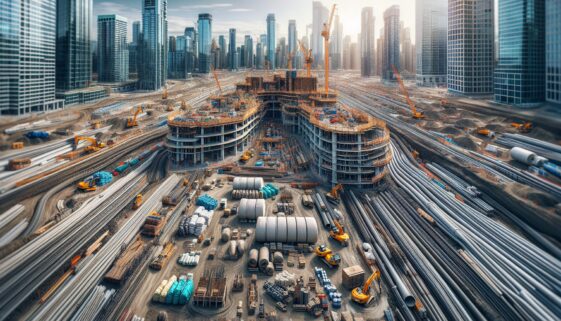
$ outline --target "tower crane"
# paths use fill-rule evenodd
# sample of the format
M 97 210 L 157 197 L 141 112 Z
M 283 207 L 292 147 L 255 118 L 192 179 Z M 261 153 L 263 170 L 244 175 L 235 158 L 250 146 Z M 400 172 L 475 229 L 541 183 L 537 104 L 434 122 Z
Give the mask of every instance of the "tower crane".
M 380 271 L 376 270 L 368 279 L 362 288 L 358 287 L 354 288 L 351 293 L 351 298 L 353 301 L 363 305 L 367 305 L 373 298 L 373 297 L 369 292 L 371 284 L 374 280 L 378 280 L 380 277 Z
M 211 68 L 214 79 L 219 90 L 220 95 L 222 95 L 222 90 L 217 74 L 215 69 L 214 66 L 211 65 Z
M 296 50 L 293 50 L 295 51 L 289 53 L 288 56 L 288 70 L 292 70 L 292 65 L 293 59 L 296 53 Z
M 142 111 L 142 106 L 138 106 L 135 111 L 133 117 L 127 119 L 127 128 L 130 128 L 138 126 L 137 117 Z M 166 88 L 165 91 L 167 92 Z
M 312 51 L 312 49 L 307 49 L 301 41 L 300 40 L 298 41 L 300 50 L 304 56 L 304 59 L 306 67 L 307 73 L 306 72 L 307 77 L 311 77 L 311 66 L 313 62 Z
M 418 112 L 415 105 L 410 98 L 407 89 L 406 89 L 402 79 L 396 67 L 392 64 L 391 66 L 394 74 L 395 74 L 398 82 L 400 86 L 400 88 L 406 99 L 407 103 L 411 109 L 412 113 L 412 117 L 415 119 L 421 119 L 425 118 L 425 117 L 423 112 Z
M 333 4 L 330 14 L 329 19 L 326 23 L 323 24 L 323 29 L 321 33 L 322 37 L 324 37 L 324 49 L 325 57 L 324 55 L 325 77 L 325 93 L 327 96 L 329 89 L 329 45 L 330 31 L 336 7 L 336 4 Z

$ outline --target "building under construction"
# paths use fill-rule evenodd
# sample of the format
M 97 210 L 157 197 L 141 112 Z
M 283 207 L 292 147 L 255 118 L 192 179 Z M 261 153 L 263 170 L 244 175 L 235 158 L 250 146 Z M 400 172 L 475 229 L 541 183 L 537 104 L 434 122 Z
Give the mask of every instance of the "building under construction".
M 384 122 L 338 102 L 335 93 L 318 92 L 317 78 L 298 75 L 297 71 L 293 70 L 281 75 L 275 74 L 270 79 L 254 76 L 246 77 L 245 82 L 237 84 L 236 92 L 211 98 L 208 104 L 183 116 L 173 118 L 168 122 L 170 130 L 166 144 L 172 154 L 171 158 L 175 165 L 194 166 L 207 162 L 218 161 L 242 152 L 250 143 L 262 118 L 279 123 L 289 132 L 297 135 L 312 154 L 313 163 L 310 168 L 329 183 L 349 185 L 360 188 L 370 188 L 377 184 L 387 173 L 386 166 L 392 158 L 389 143 L 389 132 Z

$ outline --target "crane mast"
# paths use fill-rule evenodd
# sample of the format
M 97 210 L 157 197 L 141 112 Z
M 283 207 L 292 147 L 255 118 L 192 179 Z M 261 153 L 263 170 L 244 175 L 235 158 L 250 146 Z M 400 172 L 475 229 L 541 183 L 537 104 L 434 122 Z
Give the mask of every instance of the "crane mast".
M 325 55 L 324 59 L 325 73 L 325 94 L 327 95 L 329 92 L 329 45 L 330 31 L 336 7 L 336 4 L 333 4 L 330 14 L 329 19 L 326 24 L 325 22 L 321 34 L 324 38 L 324 51 Z

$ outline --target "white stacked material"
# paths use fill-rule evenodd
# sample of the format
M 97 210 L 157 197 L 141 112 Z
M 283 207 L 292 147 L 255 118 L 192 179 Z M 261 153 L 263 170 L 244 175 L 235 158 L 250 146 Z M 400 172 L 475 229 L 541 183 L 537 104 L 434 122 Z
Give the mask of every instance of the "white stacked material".
M 200 258 L 201 252 L 199 251 L 192 251 L 188 253 L 183 253 L 183 254 L 179 256 L 178 261 L 179 264 L 185 266 L 194 266 L 198 265 Z
M 0 247 L 2 247 L 8 244 L 14 240 L 23 233 L 23 231 L 27 228 L 28 222 L 27 218 L 21 221 L 5 234 L 0 237 Z
M 14 219 L 24 211 L 25 208 L 26 207 L 20 204 L 17 204 L 12 207 L 0 215 L 0 229 L 4 227 L 14 220 Z
M 248 220 L 253 221 L 260 217 L 265 216 L 266 210 L 266 204 L 264 199 L 249 199 L 243 198 L 245 199 L 241 199 L 237 214 L 240 220 Z
M 212 210 L 207 210 L 202 206 L 200 206 L 196 209 L 195 214 L 196 214 L 200 217 L 204 218 L 205 222 L 206 225 L 210 224 L 210 222 L 214 214 L 214 211 Z
M 190 217 L 188 225 L 188 234 L 193 235 L 195 230 L 196 222 L 197 222 L 199 217 L 195 214 Z
M 162 300 L 161 296 L 162 292 L 166 286 L 168 282 L 168 280 L 162 280 L 162 281 L 158 287 L 153 294 L 152 299 L 152 301 L 156 302 L 160 302 Z
M 311 217 L 258 217 L 256 225 L 255 240 L 262 243 L 270 242 L 287 243 L 316 243 L 318 238 L 318 227 L 315 218 Z
M 296 275 L 287 271 L 288 270 L 283 270 L 282 272 L 275 275 L 275 279 L 274 280 L 275 284 L 279 285 L 285 288 L 287 288 L 296 284 Z
M 235 177 L 233 183 L 233 189 L 236 190 L 260 190 L 264 185 L 264 181 L 262 177 Z
M 134 315 L 132 319 L 130 320 L 133 321 L 145 321 L 145 318 L 135 315 Z
M 84 321 L 95 320 L 100 311 L 103 309 L 115 292 L 115 289 L 106 289 L 106 286 L 98 285 L 92 292 L 85 302 L 81 304 L 79 309 L 74 315 L 71 321 Z
M 173 275 L 168 281 L 162 290 L 159 298 L 159 302 L 161 303 L 165 303 L 166 301 L 166 297 L 173 284 L 173 283 L 177 281 L 177 276 L 175 275 Z

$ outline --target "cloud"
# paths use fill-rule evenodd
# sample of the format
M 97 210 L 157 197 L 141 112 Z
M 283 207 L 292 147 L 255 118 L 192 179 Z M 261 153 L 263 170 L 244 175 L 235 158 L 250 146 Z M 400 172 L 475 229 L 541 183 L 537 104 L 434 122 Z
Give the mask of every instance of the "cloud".
M 189 10 L 187 11 L 202 9 L 215 9 L 232 7 L 234 5 L 231 3 L 216 3 L 214 4 L 202 4 L 188 5 L 184 5 L 180 7 L 183 10 Z
M 253 11 L 253 9 L 245 8 L 235 8 L 233 9 L 228 10 L 231 12 L 248 12 Z

